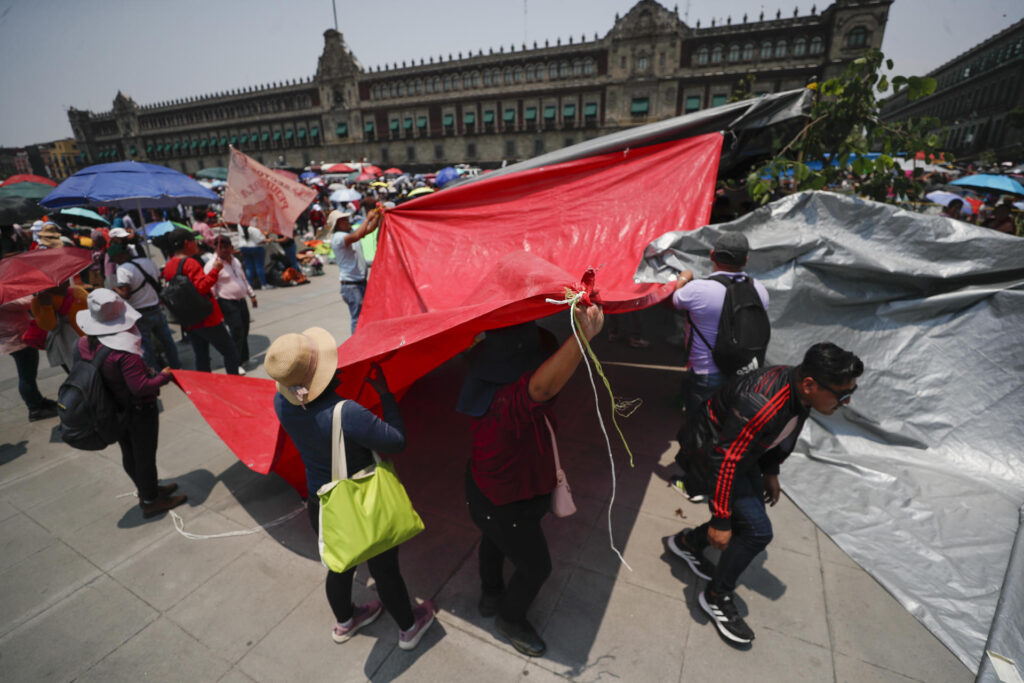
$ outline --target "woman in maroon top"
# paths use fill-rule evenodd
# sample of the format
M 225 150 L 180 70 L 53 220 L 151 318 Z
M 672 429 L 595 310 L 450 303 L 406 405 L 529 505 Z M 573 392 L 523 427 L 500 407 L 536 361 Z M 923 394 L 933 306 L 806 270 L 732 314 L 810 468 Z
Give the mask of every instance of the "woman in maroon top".
M 551 402 L 569 380 L 582 358 L 577 341 L 572 335 L 558 348 L 552 336 L 547 344 L 543 331 L 532 322 L 487 332 L 485 338 L 468 352 L 469 372 L 460 394 L 457 410 L 472 417 L 473 444 L 466 472 L 466 495 L 471 518 L 483 534 L 478 558 L 483 592 L 478 606 L 483 617 L 496 615 L 495 627 L 517 650 L 529 656 L 542 656 L 547 646 L 527 619 L 525 614 L 551 572 L 551 559 L 540 521 L 549 509 L 556 479 L 552 441 L 545 418 L 551 421 Z M 591 340 L 600 331 L 604 322 L 603 312 L 596 304 L 580 311 L 579 330 Z M 515 569 L 506 587 L 503 576 L 504 558 L 508 558 Z
M 142 359 L 141 335 L 134 323 L 142 316 L 111 289 L 95 289 L 88 296 L 86 309 L 77 313 L 76 322 L 86 335 L 79 340 L 77 350 L 82 360 L 91 361 L 99 351 L 101 345 L 111 349 L 100 369 L 104 382 L 121 407 L 129 411 L 125 429 L 118 441 L 122 454 L 123 467 L 136 486 L 143 517 L 149 518 L 183 504 L 187 498 L 183 495 L 171 495 L 178 488 L 175 482 L 160 487 L 157 476 L 156 460 L 159 420 L 157 400 L 160 387 L 172 380 L 170 367 L 156 374 Z

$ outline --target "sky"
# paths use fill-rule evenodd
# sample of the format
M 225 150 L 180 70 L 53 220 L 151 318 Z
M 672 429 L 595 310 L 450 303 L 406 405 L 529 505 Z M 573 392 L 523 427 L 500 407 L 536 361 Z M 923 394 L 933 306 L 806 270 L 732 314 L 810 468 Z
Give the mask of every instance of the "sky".
M 69 107 L 100 112 L 109 111 L 119 89 L 140 105 L 314 75 L 323 44 L 323 31 L 334 26 L 332 0 L 0 0 L 0 146 L 23 146 L 72 136 L 66 112 Z M 336 0 L 338 30 L 364 67 L 488 49 L 558 39 L 603 36 L 613 27 L 616 13 L 623 15 L 636 3 L 632 0 L 395 0 L 386 2 Z M 901 75 L 923 75 L 1024 17 L 1024 0 L 896 0 L 891 7 L 882 48 Z M 724 21 L 728 14 L 737 23 L 745 12 L 753 20 L 758 14 L 792 16 L 794 6 L 805 16 L 816 1 L 819 12 L 830 4 L 828 0 L 681 0 L 677 9 L 689 26 Z M 662 0 L 664 6 L 673 10 L 675 0 Z

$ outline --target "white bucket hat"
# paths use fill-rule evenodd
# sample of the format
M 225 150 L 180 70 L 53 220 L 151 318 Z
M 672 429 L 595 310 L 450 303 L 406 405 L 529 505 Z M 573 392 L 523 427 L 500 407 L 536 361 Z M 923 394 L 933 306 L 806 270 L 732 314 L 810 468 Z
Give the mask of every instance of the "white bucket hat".
M 77 312 L 76 321 L 80 329 L 88 335 L 102 336 L 126 331 L 132 328 L 141 317 L 141 314 L 128 304 L 114 291 L 104 288 L 99 288 L 89 293 L 87 301 L 87 309 Z

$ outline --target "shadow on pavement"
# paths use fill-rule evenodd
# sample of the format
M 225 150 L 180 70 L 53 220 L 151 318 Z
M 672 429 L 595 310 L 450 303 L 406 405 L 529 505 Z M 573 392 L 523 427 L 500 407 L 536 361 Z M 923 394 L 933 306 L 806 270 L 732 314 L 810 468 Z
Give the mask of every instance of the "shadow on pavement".
M 10 463 L 19 457 L 27 453 L 28 440 L 22 440 L 16 443 L 8 443 L 0 444 L 0 466 Z

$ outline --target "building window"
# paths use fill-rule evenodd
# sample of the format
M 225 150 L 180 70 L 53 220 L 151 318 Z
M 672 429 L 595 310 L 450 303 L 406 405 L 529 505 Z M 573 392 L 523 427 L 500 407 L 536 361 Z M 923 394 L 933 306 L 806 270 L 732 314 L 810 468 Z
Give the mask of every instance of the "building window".
M 405 156 L 407 162 L 411 162 L 416 160 L 416 156 L 415 147 L 411 145 L 406 147 L 406 152 Z
M 434 92 L 438 93 L 442 91 L 442 84 L 440 76 L 434 78 Z
M 444 159 L 444 149 L 442 144 L 434 144 L 434 156 L 435 160 L 440 160 Z
M 507 129 L 514 126 L 516 112 L 514 108 L 505 108 L 503 115 L 503 121 Z
M 444 114 L 443 119 L 443 125 L 445 129 L 445 132 L 450 133 L 453 131 L 454 125 L 454 114 Z
M 793 55 L 798 57 L 800 56 L 804 56 L 806 52 L 806 39 L 802 37 L 798 37 L 794 42 Z
M 771 58 L 772 54 L 772 43 L 769 41 L 762 42 L 760 54 L 761 59 L 767 59 Z
M 664 68 L 665 66 L 665 53 L 660 51 L 659 56 L 659 68 Z
M 784 40 L 778 40 L 775 46 L 774 56 L 777 58 L 782 58 L 786 56 L 787 50 L 787 42 Z
M 536 138 L 534 142 L 533 148 L 535 156 L 544 153 L 545 149 L 545 144 L 543 138 Z
M 633 118 L 645 118 L 649 111 L 649 98 L 633 98 L 631 104 L 630 113 Z
M 563 139 L 563 147 L 567 147 L 571 146 L 575 144 L 575 140 L 571 137 L 568 137 Z
M 563 107 L 563 121 L 567 123 L 571 123 L 575 120 L 576 114 L 576 104 L 565 104 Z
M 549 122 L 553 122 L 556 117 L 556 106 L 546 106 L 544 110 L 544 117 L 545 121 Z
M 475 88 L 480 86 L 480 72 L 473 72 L 471 80 L 472 86 Z
M 646 72 L 648 65 L 648 60 L 646 56 L 640 56 L 637 62 L 637 70 L 640 72 Z
M 584 106 L 584 114 L 586 123 L 592 124 L 596 123 L 598 110 L 598 103 L 586 103 Z
M 472 85 L 472 79 L 471 74 L 467 74 L 463 75 L 462 82 L 463 88 L 466 89 L 470 88 Z
M 698 94 L 697 96 L 687 96 L 685 106 L 685 113 L 689 113 L 694 112 L 700 110 L 701 104 L 701 98 Z
M 520 67 L 516 67 L 514 71 L 514 80 L 517 84 L 523 82 L 524 78 L 524 70 Z
M 443 89 L 445 92 L 450 91 L 452 86 L 451 81 L 451 76 L 445 76 L 443 82 Z
M 624 54 L 620 60 L 620 67 L 624 70 L 627 66 L 627 58 Z
M 477 150 L 476 143 L 470 142 L 466 146 L 466 154 L 467 158 L 474 159 L 477 155 Z
M 579 77 L 583 75 L 583 66 L 582 62 L 577 60 L 573 62 L 572 67 L 572 72 L 574 77 Z
M 723 49 L 721 45 L 717 45 L 713 47 L 711 57 L 711 61 L 713 64 L 717 64 L 721 63 L 723 54 Z
M 596 70 L 594 61 L 588 58 L 584 62 L 584 75 L 591 75 L 595 74 Z
M 407 135 L 412 133 L 413 126 L 413 121 L 412 117 L 405 117 L 403 121 L 403 129 Z
M 417 120 L 417 127 L 423 135 L 427 128 L 427 116 L 419 116 Z
M 403 82 L 399 84 L 398 89 L 398 96 L 403 97 L 406 95 L 406 84 Z
M 740 48 L 738 44 L 733 44 L 729 46 L 728 55 L 728 62 L 735 62 L 739 61 L 740 55 Z
M 397 84 L 391 84 L 390 89 L 390 93 L 391 97 L 396 97 L 398 93 L 398 88 Z
M 570 74 L 570 64 L 566 61 L 564 61 L 559 64 L 559 78 L 568 78 Z
M 810 54 L 815 55 L 820 54 L 823 49 L 823 39 L 819 36 L 815 36 L 811 38 L 810 47 Z
M 743 61 L 749 61 L 753 60 L 754 54 L 754 43 L 747 43 L 743 46 L 742 57 Z
M 711 106 L 712 108 L 721 106 L 726 104 L 727 98 L 727 94 L 714 94 L 712 98 Z
M 389 162 L 389 149 L 385 147 L 381 147 L 380 153 L 381 161 L 385 164 Z
M 543 81 L 545 74 L 545 69 L 543 65 L 536 65 L 536 81 Z
M 863 26 L 858 26 L 851 30 L 847 35 L 846 42 L 846 46 L 850 48 L 859 48 L 867 46 L 867 31 Z
M 514 158 L 516 155 L 516 144 L 515 140 L 505 140 L 505 157 L 510 158 Z
M 428 94 L 433 92 L 433 81 L 429 79 L 428 79 L 425 84 L 425 89 Z
M 532 123 L 536 121 L 537 117 L 537 107 L 527 107 L 525 110 L 525 115 L 524 117 L 527 122 Z
M 697 53 L 696 60 L 698 65 L 706 65 L 709 60 L 709 51 L 707 47 L 701 47 Z
M 490 86 L 491 84 L 491 72 L 489 71 L 485 71 L 483 77 L 483 85 L 486 86 Z

